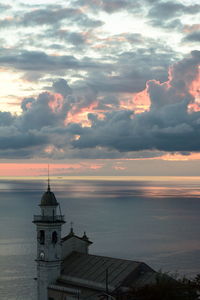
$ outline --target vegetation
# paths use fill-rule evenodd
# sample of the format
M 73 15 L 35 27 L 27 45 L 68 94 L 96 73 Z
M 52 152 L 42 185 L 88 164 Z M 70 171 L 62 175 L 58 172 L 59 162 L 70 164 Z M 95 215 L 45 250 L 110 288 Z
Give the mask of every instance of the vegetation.
M 188 278 L 176 279 L 173 275 L 173 277 L 163 273 L 158 273 L 155 284 L 148 285 L 137 289 L 133 289 L 128 298 L 130 300 L 195 300 L 200 299 L 200 273 L 192 280 L 186 279 Z

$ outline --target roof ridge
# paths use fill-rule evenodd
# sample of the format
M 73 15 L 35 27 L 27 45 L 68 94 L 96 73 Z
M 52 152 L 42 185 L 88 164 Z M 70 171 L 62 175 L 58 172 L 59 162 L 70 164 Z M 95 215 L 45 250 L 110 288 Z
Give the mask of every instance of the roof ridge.
M 60 240 L 65 241 L 73 237 L 77 238 L 90 244 L 94 243 L 92 242 L 88 239 L 86 239 L 83 237 L 79 237 L 78 235 L 69 233 L 70 234 L 68 234 Z
M 70 255 L 73 254 L 79 254 L 83 256 L 88 256 L 99 257 L 107 259 L 120 260 L 130 262 L 141 264 L 145 264 L 145 263 L 141 261 L 137 261 L 129 259 L 120 258 L 116 257 L 107 256 L 95 254 L 84 253 L 76 251 L 74 251 L 70 253 Z

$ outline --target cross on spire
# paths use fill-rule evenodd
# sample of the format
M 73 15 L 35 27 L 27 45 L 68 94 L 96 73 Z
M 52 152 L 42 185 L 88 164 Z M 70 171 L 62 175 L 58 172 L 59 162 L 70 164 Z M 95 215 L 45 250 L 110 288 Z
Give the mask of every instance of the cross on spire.
M 49 171 L 49 163 L 48 166 L 48 186 L 47 190 L 50 191 L 50 184 Z

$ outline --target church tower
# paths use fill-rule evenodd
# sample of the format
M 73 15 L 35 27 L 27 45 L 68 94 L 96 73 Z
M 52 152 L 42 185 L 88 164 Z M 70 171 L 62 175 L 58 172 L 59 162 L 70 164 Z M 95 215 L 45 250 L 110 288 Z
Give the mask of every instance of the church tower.
M 65 223 L 64 218 L 61 214 L 57 212 L 59 205 L 53 192 L 51 191 L 49 181 L 47 191 L 43 194 L 40 205 L 41 213 L 40 215 L 35 215 L 33 222 L 36 226 L 37 234 L 37 256 L 36 260 L 37 264 L 37 288 L 38 300 L 48 300 L 48 285 L 55 282 L 60 275 L 61 271 L 62 252 L 61 245 L 61 226 Z

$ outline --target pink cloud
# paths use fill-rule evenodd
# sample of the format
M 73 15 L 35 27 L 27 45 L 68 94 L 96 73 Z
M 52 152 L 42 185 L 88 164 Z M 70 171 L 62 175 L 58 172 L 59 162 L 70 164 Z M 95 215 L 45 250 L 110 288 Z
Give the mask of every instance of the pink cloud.
M 63 96 L 61 94 L 55 93 L 56 94 L 52 94 L 52 96 L 48 104 L 50 108 L 52 111 L 52 112 L 56 113 L 61 111 L 63 107 L 64 99 L 63 101 Z
M 25 163 L 1 163 L 0 166 L 0 175 L 1 177 L 5 177 L 36 176 L 47 176 L 47 174 L 48 164 L 42 163 L 29 163 L 31 164 Z M 51 164 L 50 167 L 50 172 L 51 176 L 74 174 L 78 174 L 84 171 L 88 171 L 90 170 L 94 172 L 100 169 L 105 165 L 101 164 L 95 164 L 92 162 L 80 162 L 80 163 L 58 164 Z
M 195 24 L 191 25 L 185 25 L 183 31 L 187 33 L 191 33 L 195 31 L 200 30 L 200 24 Z

